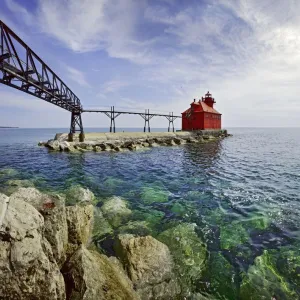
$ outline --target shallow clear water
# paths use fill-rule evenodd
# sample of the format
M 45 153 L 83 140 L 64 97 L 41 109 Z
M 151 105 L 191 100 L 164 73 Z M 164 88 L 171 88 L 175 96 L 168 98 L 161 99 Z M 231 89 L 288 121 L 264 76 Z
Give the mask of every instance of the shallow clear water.
M 215 253 L 221 253 L 230 265 L 231 275 L 225 274 L 221 281 L 228 275 L 229 287 L 224 287 L 220 282 L 211 284 L 223 271 L 206 272 L 200 280 L 194 282 L 195 292 L 205 292 L 219 299 L 240 299 L 239 291 L 245 282 L 244 276 L 249 271 L 249 267 L 254 265 L 261 271 L 262 281 L 273 275 L 289 289 L 264 286 L 265 290 L 269 288 L 275 299 L 298 299 L 300 294 L 299 279 L 300 275 L 300 231 L 300 129 L 267 128 L 236 128 L 228 130 L 233 136 L 217 142 L 170 147 L 162 147 L 134 152 L 118 153 L 95 153 L 91 152 L 76 154 L 48 152 L 45 148 L 36 146 L 38 141 L 53 138 L 54 133 L 67 130 L 49 129 L 0 129 L 0 169 L 11 168 L 18 170 L 18 174 L 0 175 L 0 187 L 5 187 L 7 179 L 31 179 L 37 187 L 43 190 L 64 191 L 73 184 L 80 184 L 91 189 L 101 200 L 114 194 L 126 198 L 132 210 L 150 211 L 154 209 L 163 212 L 164 216 L 157 225 L 154 235 L 178 222 L 197 223 L 197 235 L 206 242 L 210 258 Z M 254 259 L 264 254 L 263 250 L 277 251 L 276 255 L 287 247 L 293 254 L 293 271 L 284 271 L 279 262 L 275 262 L 276 270 L 270 276 Z M 154 191 L 160 191 L 158 201 L 151 200 L 147 195 Z M 288 295 L 291 290 L 291 298 L 283 294 L 282 289 Z M 257 285 L 258 290 L 264 287 Z M 229 293 L 229 288 L 235 291 Z

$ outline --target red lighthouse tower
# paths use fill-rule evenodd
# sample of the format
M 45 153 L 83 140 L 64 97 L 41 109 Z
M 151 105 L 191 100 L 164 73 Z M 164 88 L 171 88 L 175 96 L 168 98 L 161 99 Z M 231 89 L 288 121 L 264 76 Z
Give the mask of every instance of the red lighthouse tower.
M 221 114 L 214 109 L 215 100 L 208 91 L 204 98 L 196 102 L 195 98 L 193 103 L 191 103 L 191 107 L 182 113 L 182 130 L 190 131 L 193 130 L 217 129 L 221 129 Z

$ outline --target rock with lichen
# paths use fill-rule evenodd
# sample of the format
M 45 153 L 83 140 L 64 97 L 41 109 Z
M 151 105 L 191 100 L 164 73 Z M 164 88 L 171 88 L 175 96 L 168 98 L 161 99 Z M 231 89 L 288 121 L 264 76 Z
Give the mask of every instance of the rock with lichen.
M 4 217 L 3 224 L 4 231 L 1 232 L 0 239 L 0 294 L 2 299 L 14 300 L 29 299 L 61 300 L 65 299 L 65 286 L 63 278 L 58 265 L 55 260 L 51 247 L 48 241 L 44 236 L 44 218 L 32 205 L 21 199 L 11 198 L 6 212 Z M 0 210 L 2 213 L 4 201 L 8 198 L 0 194 Z
M 66 284 L 66 295 L 68 300 L 77 300 L 81 299 L 92 300 L 103 300 L 110 299 L 129 300 L 138 300 L 139 298 L 133 288 L 132 284 L 122 269 L 116 263 L 112 262 L 109 258 L 94 251 L 88 251 L 84 246 L 80 246 L 65 265 L 62 270 Z
M 64 198 L 58 195 L 48 195 L 41 192 L 34 188 L 20 188 L 17 192 L 13 193 L 10 197 L 11 200 L 19 201 L 20 200 L 24 201 L 32 205 L 35 209 L 41 213 L 44 219 L 44 236 L 49 242 L 51 246 L 53 253 L 54 257 L 60 267 L 65 262 L 66 258 L 66 250 L 68 242 L 68 232 L 66 216 L 65 203 Z
M 149 300 L 175 299 L 181 292 L 176 278 L 173 271 L 174 267 L 174 263 L 170 252 L 167 246 L 150 236 L 140 237 L 135 237 L 132 235 L 127 234 L 125 235 L 119 235 L 115 245 L 115 250 L 135 287 L 135 288 L 142 299 Z

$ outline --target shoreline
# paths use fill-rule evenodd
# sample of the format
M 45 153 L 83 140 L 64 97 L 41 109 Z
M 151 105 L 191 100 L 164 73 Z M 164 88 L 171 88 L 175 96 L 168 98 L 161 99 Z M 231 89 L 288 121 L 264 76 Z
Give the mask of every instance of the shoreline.
M 46 142 L 39 142 L 38 145 L 47 147 L 50 151 L 81 152 L 92 151 L 97 152 L 110 151 L 114 152 L 131 151 L 138 150 L 144 148 L 164 146 L 175 146 L 190 143 L 204 143 L 221 139 L 230 136 L 225 129 L 223 130 L 205 130 L 191 131 L 169 132 L 155 132 L 149 133 L 133 132 L 111 133 L 85 133 L 85 142 L 79 142 L 80 134 L 74 134 L 74 142 L 68 142 L 68 133 L 57 133 L 54 139 L 51 139 Z

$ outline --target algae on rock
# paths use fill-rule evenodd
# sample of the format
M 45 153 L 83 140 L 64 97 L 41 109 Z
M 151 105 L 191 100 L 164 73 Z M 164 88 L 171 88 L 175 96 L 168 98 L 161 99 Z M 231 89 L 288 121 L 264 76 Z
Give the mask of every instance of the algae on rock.
M 168 201 L 169 193 L 169 192 L 164 189 L 162 189 L 158 187 L 143 187 L 142 189 L 141 196 L 141 200 L 142 200 L 144 204 L 161 203 L 166 202 Z
M 196 224 L 183 223 L 168 229 L 160 234 L 159 234 L 157 238 L 168 246 L 174 258 L 177 273 L 179 274 L 183 288 L 187 293 L 191 291 L 193 283 L 201 278 L 202 274 L 206 267 L 207 251 L 206 246 L 203 242 L 198 236 L 195 231 Z
M 250 237 L 246 229 L 242 226 L 241 222 L 233 221 L 235 222 L 233 222 L 229 224 L 223 223 L 225 224 L 221 225 L 220 232 L 220 238 L 221 248 L 224 249 L 233 249 L 238 246 L 242 245 L 249 241 Z
M 92 238 L 94 241 L 98 241 L 102 240 L 105 236 L 113 233 L 113 230 L 111 226 L 107 220 L 104 217 L 99 207 L 94 207 L 94 217 L 92 234 Z
M 297 295 L 291 288 L 289 284 L 285 279 L 278 271 L 276 265 L 276 256 L 273 256 L 272 251 L 264 250 L 263 254 L 255 258 L 254 265 L 249 266 L 248 272 L 244 274 L 242 282 L 240 288 L 240 300 L 260 300 L 279 299 L 292 300 L 297 299 Z
M 237 286 L 235 280 L 235 271 L 233 267 L 223 255 L 219 252 L 210 252 L 209 262 L 208 263 L 207 268 L 204 275 L 204 279 L 208 282 L 208 294 L 216 296 L 220 299 L 238 299 L 238 291 Z

